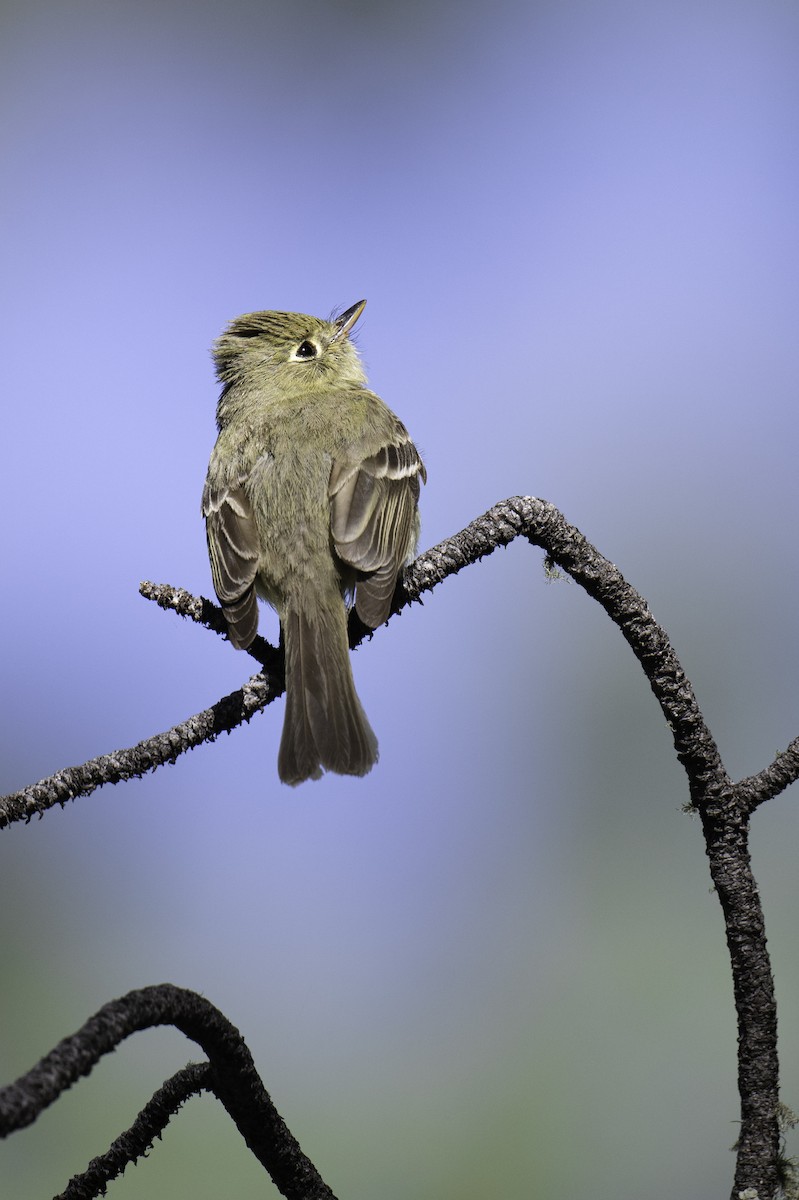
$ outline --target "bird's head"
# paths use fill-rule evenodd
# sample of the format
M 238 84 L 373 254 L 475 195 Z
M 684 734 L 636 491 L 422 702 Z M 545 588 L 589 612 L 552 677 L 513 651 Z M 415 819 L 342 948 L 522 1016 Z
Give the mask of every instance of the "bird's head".
M 304 314 L 275 311 L 253 312 L 234 319 L 212 348 L 218 377 L 226 392 L 240 384 L 247 389 L 261 388 L 284 397 L 308 394 L 316 389 L 365 383 L 365 373 L 357 351 L 349 336 L 367 302 L 363 299 L 330 321 Z

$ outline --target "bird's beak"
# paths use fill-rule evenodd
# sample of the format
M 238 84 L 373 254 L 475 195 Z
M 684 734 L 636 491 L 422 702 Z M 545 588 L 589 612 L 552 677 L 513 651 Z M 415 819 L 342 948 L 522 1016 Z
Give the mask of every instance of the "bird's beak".
M 366 300 L 361 300 L 341 314 L 334 323 L 336 331 L 332 339 L 334 341 L 347 336 L 365 308 Z

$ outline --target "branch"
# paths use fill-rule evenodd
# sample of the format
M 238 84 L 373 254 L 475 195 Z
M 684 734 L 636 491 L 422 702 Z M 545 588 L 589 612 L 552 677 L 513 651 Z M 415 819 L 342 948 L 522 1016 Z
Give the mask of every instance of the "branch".
M 451 576 L 520 536 L 542 549 L 600 603 L 621 630 L 639 660 L 672 729 L 678 755 L 688 774 L 692 803 L 709 783 L 717 793 L 729 783 L 722 769 L 716 745 L 704 723 L 692 689 L 662 629 L 655 623 L 644 600 L 609 562 L 550 503 L 530 497 L 517 497 L 498 504 L 457 534 L 419 556 L 407 570 L 395 596 L 392 616 Z M 282 655 L 260 637 L 250 651 L 264 669 L 243 687 L 187 720 L 130 748 L 98 757 L 78 767 L 68 768 L 0 800 L 0 829 L 20 820 L 27 820 L 103 785 L 137 777 L 175 760 L 183 753 L 252 718 L 283 692 Z M 221 611 L 209 601 L 170 586 L 143 583 L 140 590 L 145 597 L 222 635 L 226 629 Z M 351 645 L 356 646 L 370 632 L 351 619 Z
M 552 504 L 530 497 L 515 497 L 498 504 L 459 533 L 419 556 L 408 568 L 395 594 L 392 616 L 449 577 L 520 536 L 544 550 L 548 560 L 562 568 L 600 604 L 625 637 L 642 668 L 672 732 L 676 753 L 686 772 L 691 804 L 700 813 L 712 877 L 725 918 L 739 1028 L 739 1083 L 743 1115 L 733 1196 L 753 1187 L 764 1200 L 776 1190 L 779 1147 L 776 1007 L 761 904 L 751 868 L 748 845 L 749 817 L 756 807 L 799 778 L 799 737 L 760 773 L 733 786 L 686 675 L 664 631 L 655 621 L 644 599 Z M 260 640 L 252 649 L 264 669 L 243 688 L 178 727 L 134 747 L 63 772 L 0 801 L 0 828 L 107 783 L 120 781 L 176 759 L 182 752 L 242 723 L 276 697 L 283 689 L 281 653 Z M 141 594 L 222 634 L 225 621 L 215 605 L 172 587 L 143 584 Z M 350 642 L 354 647 L 370 632 L 351 617 Z
M 229 732 L 249 719 L 282 693 L 283 684 L 264 674 L 256 674 L 241 688 L 220 699 L 210 708 L 198 713 L 167 731 L 150 737 L 132 747 L 97 757 L 79 766 L 66 768 L 35 784 L 0 799 L 0 829 L 20 820 L 27 821 L 57 805 L 64 807 L 69 800 L 88 795 L 101 786 L 125 781 L 169 763 L 174 764 L 180 755 L 206 742 L 212 742 L 223 732 Z
M 786 749 L 778 754 L 770 765 L 757 774 L 739 781 L 734 788 L 736 799 L 747 813 L 752 814 L 760 804 L 777 796 L 799 777 L 799 737 L 793 739 Z
M 152 1147 L 156 1137 L 160 1137 L 171 1118 L 185 1101 L 193 1095 L 213 1089 L 213 1070 L 208 1062 L 199 1064 L 189 1064 L 175 1074 L 160 1087 L 142 1110 L 130 1128 L 116 1138 L 106 1153 L 93 1159 L 84 1172 L 73 1177 L 65 1189 L 55 1200 L 91 1200 L 104 1192 L 107 1184 L 123 1173 L 125 1167 L 145 1155 Z
M 564 570 L 598 602 L 621 631 L 641 665 L 671 729 L 677 754 L 687 773 L 693 803 L 709 791 L 720 792 L 729 782 L 722 766 L 718 750 L 703 718 L 692 688 L 663 629 L 656 623 L 644 599 L 597 549 L 548 502 L 530 497 L 515 497 L 499 503 L 452 538 L 447 539 L 412 563 L 405 575 L 405 600 L 413 600 L 449 576 L 521 536 L 546 551 L 547 557 Z
M 102 1007 L 78 1032 L 64 1039 L 30 1071 L 14 1083 L 0 1090 L 0 1138 L 31 1124 L 40 1113 L 81 1077 L 89 1074 L 102 1056 L 115 1049 L 127 1036 L 142 1029 L 171 1024 L 201 1046 L 209 1060 L 209 1070 L 203 1079 L 195 1069 L 188 1077 L 185 1073 L 164 1101 L 162 1088 L 146 1107 L 133 1127 L 137 1143 L 158 1132 L 185 1098 L 200 1086 L 210 1086 L 231 1116 L 247 1144 L 287 1200 L 336 1200 L 283 1122 L 254 1067 L 252 1057 L 238 1030 L 207 1000 L 196 993 L 167 984 L 136 990 Z M 74 1197 L 97 1193 L 74 1191 Z M 120 1161 L 112 1146 L 113 1165 Z

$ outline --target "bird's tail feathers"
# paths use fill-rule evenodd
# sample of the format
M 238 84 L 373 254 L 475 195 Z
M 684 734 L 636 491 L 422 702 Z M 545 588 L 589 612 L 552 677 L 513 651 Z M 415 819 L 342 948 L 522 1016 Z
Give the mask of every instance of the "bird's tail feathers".
M 378 757 L 377 741 L 356 693 L 352 674 L 346 628 L 346 610 L 342 604 L 334 609 L 309 613 L 289 610 L 283 621 L 286 662 L 286 707 L 278 763 L 279 776 L 284 783 L 295 785 L 309 778 L 319 778 L 324 768 L 339 774 L 363 776 L 371 769 Z

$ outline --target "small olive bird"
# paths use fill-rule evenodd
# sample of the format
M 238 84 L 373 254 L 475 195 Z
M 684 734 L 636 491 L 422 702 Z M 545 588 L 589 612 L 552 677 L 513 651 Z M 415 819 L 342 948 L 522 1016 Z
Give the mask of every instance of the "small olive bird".
M 347 601 L 353 600 L 360 619 L 372 629 L 387 620 L 398 575 L 415 552 L 419 531 L 418 500 L 426 469 L 405 427 L 383 401 L 366 387 L 366 376 L 349 334 L 367 303 L 362 300 L 331 321 L 295 313 L 267 311 L 238 316 L 212 347 L 221 390 L 217 408 L 218 437 L 210 461 L 202 501 L 214 588 L 227 620 L 230 642 L 245 650 L 257 635 L 259 595 L 277 610 L 284 640 L 287 702 L 278 762 L 279 779 L 290 785 L 321 776 L 322 769 L 362 777 L 378 758 L 377 741 L 355 691 L 348 648 Z

